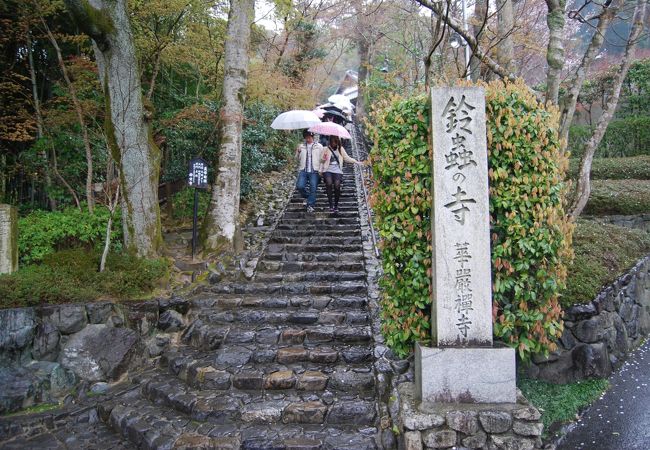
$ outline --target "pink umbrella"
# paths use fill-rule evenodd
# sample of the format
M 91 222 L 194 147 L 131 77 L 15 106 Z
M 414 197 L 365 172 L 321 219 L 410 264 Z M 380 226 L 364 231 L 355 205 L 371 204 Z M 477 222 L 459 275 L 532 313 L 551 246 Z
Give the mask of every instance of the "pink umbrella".
M 309 128 L 308 130 L 321 135 L 332 136 L 336 136 L 347 139 L 351 139 L 351 135 L 349 133 L 344 127 L 333 122 L 321 122 L 321 123 L 314 125 Z

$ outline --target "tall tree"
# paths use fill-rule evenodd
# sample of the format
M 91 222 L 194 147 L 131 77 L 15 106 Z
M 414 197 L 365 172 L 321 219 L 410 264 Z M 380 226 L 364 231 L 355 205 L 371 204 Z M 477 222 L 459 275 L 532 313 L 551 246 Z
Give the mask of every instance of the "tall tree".
M 497 0 L 498 35 L 499 39 L 499 44 L 497 50 L 497 58 L 500 64 L 510 72 L 514 72 L 514 46 L 513 42 L 514 20 L 513 4 L 512 0 Z
M 551 104 L 557 105 L 559 95 L 560 77 L 564 64 L 564 59 L 565 55 L 564 48 L 564 38 L 565 18 L 566 0 L 546 0 L 547 8 L 547 24 L 549 31 L 549 39 L 546 57 L 548 66 L 547 75 L 547 83 L 545 101 Z
M 254 0 L 230 0 L 225 48 L 224 77 L 222 95 L 223 105 L 220 112 L 219 124 L 220 142 L 219 162 L 208 213 L 203 226 L 205 238 L 204 243 L 206 249 L 220 249 L 231 252 L 236 249 L 236 241 L 240 233 L 239 223 L 240 184 L 241 166 L 243 109 L 244 93 L 248 78 L 250 35 L 250 28 L 254 18 Z
M 647 0 L 637 0 L 632 27 L 627 42 L 624 54 L 618 70 L 615 76 L 609 97 L 592 136 L 586 145 L 584 154 L 581 161 L 581 167 L 575 197 L 569 213 L 573 218 L 577 218 L 582 212 L 590 195 L 590 174 L 592 161 L 596 150 L 616 109 L 622 86 L 632 62 L 634 52 L 643 28 L 646 9 Z
M 134 46 L 125 0 L 64 0 L 78 26 L 92 38 L 100 76 L 105 92 L 107 113 L 105 127 L 111 153 L 119 169 L 122 191 L 123 230 L 126 247 L 140 256 L 154 257 L 158 255 L 162 244 L 158 192 L 160 151 L 151 137 L 150 123 L 151 113 L 145 110 Z

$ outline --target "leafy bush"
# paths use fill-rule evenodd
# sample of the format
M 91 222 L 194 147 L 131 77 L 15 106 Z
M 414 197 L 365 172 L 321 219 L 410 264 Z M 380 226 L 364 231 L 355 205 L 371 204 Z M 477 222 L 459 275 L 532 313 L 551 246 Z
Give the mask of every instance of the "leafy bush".
M 626 157 L 650 154 L 650 116 L 645 115 L 643 116 L 635 116 L 612 120 L 609 125 L 595 153 L 595 158 L 612 157 Z M 570 128 L 568 148 L 571 152 L 571 156 L 575 158 L 580 158 L 584 151 L 584 147 L 591 135 L 591 129 L 587 126 L 574 126 Z
M 376 225 L 379 234 L 384 274 L 380 282 L 383 292 L 381 303 L 382 309 L 382 332 L 388 345 L 398 354 L 405 355 L 410 351 L 413 341 L 429 339 L 431 291 L 431 182 L 431 163 L 432 153 L 427 144 L 429 111 L 424 96 L 407 99 L 389 99 L 376 103 L 367 128 L 376 144 L 371 151 L 370 158 L 372 163 L 374 183 L 370 200 L 375 215 Z
M 140 259 L 133 256 L 110 253 L 107 259 L 107 269 L 102 273 L 97 272 L 101 253 L 82 249 L 73 249 L 50 254 L 45 257 L 42 265 L 30 265 L 10 275 L 0 275 L 0 307 L 32 306 L 49 303 L 86 302 L 102 298 L 126 299 L 140 297 L 151 292 L 168 273 L 168 262 L 162 259 L 152 260 Z
M 570 256 L 571 229 L 563 211 L 564 186 L 562 181 L 567 160 L 559 149 L 556 112 L 545 111 L 521 84 L 492 83 L 487 87 L 486 99 L 490 177 L 490 203 L 494 284 L 495 335 L 519 350 L 524 360 L 532 353 L 548 351 L 554 348 L 553 338 L 561 334 L 561 311 L 557 298 L 566 278 L 566 261 Z M 381 240 L 382 256 L 385 275 L 380 283 L 383 289 L 382 308 L 382 331 L 388 344 L 400 355 L 408 354 L 414 341 L 429 338 L 429 309 L 431 290 L 431 226 L 430 207 L 431 155 L 427 145 L 429 119 L 426 98 L 417 97 L 409 99 L 390 99 L 378 104 L 372 114 L 368 128 L 376 144 L 372 150 L 374 184 L 371 199 Z
M 562 334 L 561 313 L 558 296 L 565 286 L 567 264 L 571 258 L 571 244 L 572 226 L 564 211 L 566 187 L 563 181 L 568 164 L 567 156 L 560 148 L 558 135 L 559 115 L 556 110 L 546 111 L 522 83 L 504 85 L 500 82 L 492 82 L 486 91 L 487 135 L 490 190 L 490 219 L 492 236 L 493 294 L 495 319 L 494 334 L 519 350 L 519 356 L 526 360 L 530 354 L 551 351 L 557 347 L 553 340 Z
M 589 220 L 579 220 L 575 229 L 573 243 L 575 255 L 574 261 L 569 268 L 566 291 L 562 297 L 562 306 L 586 303 L 594 299 L 603 286 L 611 283 L 639 260 L 650 252 L 650 233 Z
M 81 249 L 73 249 L 50 254 L 43 259 L 43 264 L 27 266 L 10 275 L 0 275 L 0 307 L 6 308 L 22 306 L 31 306 L 48 303 L 88 302 L 101 298 L 130 299 L 149 294 L 168 273 L 168 264 L 166 260 L 160 259 L 147 260 L 131 256 L 112 253 L 108 255 L 105 272 L 97 272 L 99 266 L 100 252 Z
M 186 187 L 173 196 L 173 217 L 177 219 L 187 219 L 193 217 L 194 199 L 194 188 Z M 204 216 L 210 201 L 210 192 L 203 190 L 199 190 L 198 205 L 198 217 L 200 218 Z
M 650 156 L 636 156 L 634 157 L 612 158 L 599 158 L 593 160 L 590 176 L 591 180 L 629 179 L 650 180 Z M 568 173 L 568 177 L 572 179 L 577 179 L 580 168 L 580 160 L 571 158 Z
M 583 214 L 592 215 L 624 215 L 641 214 L 650 212 L 650 180 L 594 180 L 591 184 L 591 193 L 587 204 Z
M 103 245 L 109 216 L 110 214 L 107 208 L 100 206 L 96 206 L 94 215 L 90 215 L 86 210 L 80 211 L 75 208 L 69 208 L 63 211 L 48 212 L 44 211 L 35 211 L 18 221 L 18 244 L 21 266 L 42 261 L 45 256 L 59 250 L 82 246 L 88 248 L 95 248 Z M 114 218 L 111 239 L 115 246 L 119 248 L 122 236 L 120 215 L 118 210 Z
M 203 105 L 192 105 L 176 113 L 173 117 L 162 122 L 165 132 L 168 157 L 163 165 L 163 175 L 160 181 L 175 181 L 186 177 L 190 160 L 195 157 L 201 157 L 208 162 L 210 183 L 214 181 L 214 168 L 218 163 L 218 134 L 216 130 L 218 106 L 215 102 L 207 102 Z M 242 144 L 241 193 L 244 198 L 252 192 L 251 174 L 272 171 L 285 164 L 297 142 L 295 136 L 270 128 L 271 121 L 281 112 L 277 107 L 261 102 L 250 102 L 245 107 L 245 118 L 242 134 Z

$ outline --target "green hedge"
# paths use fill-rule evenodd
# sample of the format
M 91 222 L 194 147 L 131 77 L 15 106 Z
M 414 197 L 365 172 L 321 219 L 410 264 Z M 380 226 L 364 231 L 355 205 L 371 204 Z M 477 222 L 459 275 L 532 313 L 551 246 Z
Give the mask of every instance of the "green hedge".
M 594 180 L 627 179 L 650 180 L 650 156 L 643 155 L 643 156 L 612 158 L 599 158 L 593 160 L 590 179 Z M 577 179 L 580 168 L 580 160 L 573 157 L 570 161 L 568 177 L 574 180 Z
M 650 155 L 650 116 L 636 116 L 612 120 L 609 125 L 602 140 L 597 149 L 595 155 L 596 158 L 607 157 L 625 157 L 643 155 Z M 570 128 L 568 147 L 571 152 L 571 158 L 580 158 L 583 153 L 585 144 L 591 136 L 591 129 L 587 126 L 579 126 L 575 125 Z
M 168 261 L 161 259 L 147 260 L 127 255 L 111 253 L 107 259 L 107 269 L 102 273 L 97 272 L 101 252 L 81 249 L 72 249 L 46 255 L 41 265 L 29 265 L 10 275 L 0 275 L 0 307 L 4 308 L 56 303 L 87 302 L 99 299 L 129 299 L 138 298 L 149 294 L 169 275 Z
M 650 233 L 639 230 L 630 229 L 588 220 L 579 220 L 574 233 L 573 242 L 575 257 L 574 262 L 569 267 L 567 283 L 567 288 L 561 299 L 562 305 L 566 307 L 575 304 L 587 303 L 593 299 L 605 285 L 610 284 L 643 257 L 650 253 Z
M 552 339 L 561 335 L 561 310 L 558 297 L 566 276 L 566 263 L 571 255 L 570 244 L 571 228 L 563 210 L 565 187 L 562 182 L 568 161 L 559 149 L 557 112 L 549 113 L 541 107 L 523 84 L 493 83 L 486 89 L 490 187 L 495 335 L 517 349 L 524 360 L 531 354 L 555 349 Z M 372 150 L 374 184 L 371 198 L 381 242 L 384 276 L 380 282 L 383 289 L 382 306 L 382 331 L 388 344 L 400 355 L 408 354 L 414 341 L 428 339 L 431 289 L 431 227 L 430 208 L 431 154 L 427 145 L 429 124 L 427 102 L 423 96 L 409 99 L 383 100 L 373 111 L 368 128 L 376 144 Z
M 97 206 L 92 216 L 86 210 L 80 211 L 75 208 L 69 208 L 63 211 L 35 211 L 18 221 L 18 242 L 20 265 L 26 265 L 42 261 L 44 257 L 59 250 L 77 247 L 98 248 L 103 246 L 105 237 L 108 220 L 110 214 L 107 208 L 101 206 Z M 114 216 L 111 239 L 116 250 L 120 248 L 122 236 L 121 219 L 119 211 Z
M 583 214 L 590 215 L 628 215 L 650 213 L 650 180 L 594 180 L 591 184 L 591 193 Z

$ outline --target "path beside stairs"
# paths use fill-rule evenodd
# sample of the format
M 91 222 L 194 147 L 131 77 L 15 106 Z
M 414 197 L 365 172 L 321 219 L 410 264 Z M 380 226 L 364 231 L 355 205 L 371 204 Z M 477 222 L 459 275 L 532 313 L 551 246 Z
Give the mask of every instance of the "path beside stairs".
M 155 367 L 130 376 L 131 390 L 115 399 L 100 403 L 94 415 L 45 434 L 4 444 L 0 448 L 151 449 L 194 448 L 310 450 L 315 449 L 375 449 L 378 421 L 375 386 L 373 335 L 371 331 L 367 289 L 356 188 L 351 165 L 347 165 L 338 215 L 328 213 L 324 185 L 319 187 L 316 213 L 307 213 L 296 191 L 271 238 L 253 281 L 213 285 L 191 298 L 190 323 L 176 346 L 161 356 Z

